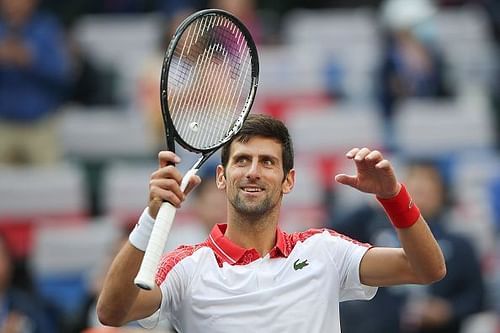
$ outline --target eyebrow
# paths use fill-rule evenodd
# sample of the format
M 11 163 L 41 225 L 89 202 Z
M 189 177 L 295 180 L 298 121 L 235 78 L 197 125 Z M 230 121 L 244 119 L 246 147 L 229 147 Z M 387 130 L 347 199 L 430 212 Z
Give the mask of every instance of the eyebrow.
M 268 159 L 272 160 L 276 162 L 279 162 L 279 158 L 273 155 L 267 154 L 262 154 L 257 156 L 259 160 Z M 242 158 L 242 157 L 251 159 L 252 155 L 248 153 L 242 152 L 240 153 L 235 153 L 232 157 L 231 159 L 233 160 L 237 160 L 238 158 Z
M 243 153 L 235 153 L 231 158 L 231 160 L 235 160 L 239 158 L 246 157 L 244 158 L 249 158 L 251 154 L 245 153 L 241 152 Z

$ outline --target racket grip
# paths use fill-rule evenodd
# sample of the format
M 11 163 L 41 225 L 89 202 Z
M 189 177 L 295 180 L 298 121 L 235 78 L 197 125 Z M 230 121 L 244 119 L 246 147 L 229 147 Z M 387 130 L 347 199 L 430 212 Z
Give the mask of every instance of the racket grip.
M 139 271 L 134 280 L 135 285 L 144 290 L 152 290 L 155 284 L 155 279 L 156 271 L 165 247 L 166 241 L 176 213 L 176 208 L 168 202 L 163 202 L 158 212 L 148 244 L 140 267 Z

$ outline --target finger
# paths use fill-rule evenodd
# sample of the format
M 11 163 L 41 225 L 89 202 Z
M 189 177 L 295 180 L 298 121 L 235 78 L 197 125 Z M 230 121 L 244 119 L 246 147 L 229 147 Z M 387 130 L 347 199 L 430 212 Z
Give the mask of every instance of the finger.
M 366 147 L 359 150 L 354 157 L 354 160 L 357 162 L 361 162 L 365 160 L 365 159 L 371 151 L 367 148 Z
M 174 166 L 173 165 L 169 165 L 161 168 L 157 170 L 151 175 L 151 179 L 174 179 L 179 185 L 181 182 L 183 177 L 179 170 Z
M 173 164 L 180 163 L 181 161 L 180 157 L 179 157 L 174 153 L 170 151 L 160 151 L 158 155 L 159 165 L 160 168 L 164 167 L 168 165 Z
M 353 148 L 348 152 L 346 153 L 346 157 L 349 159 L 355 158 L 354 157 L 360 149 L 358 148 Z
M 191 192 L 194 188 L 200 184 L 202 180 L 201 179 L 198 175 L 193 175 L 190 179 L 187 187 L 185 191 L 185 193 L 186 195 Z
M 179 185 L 174 181 L 170 179 L 156 179 L 158 180 L 153 180 L 150 186 L 150 192 L 151 200 L 159 199 L 163 201 L 168 201 L 173 205 L 178 208 L 185 198 L 184 193 L 180 189 Z
M 373 150 L 375 151 L 371 151 L 366 157 L 365 160 L 369 161 L 376 164 L 383 160 L 383 155 L 377 150 Z
M 336 181 L 341 184 L 351 186 L 351 187 L 355 187 L 357 184 L 357 177 L 355 176 L 351 176 L 344 174 L 339 174 L 335 176 L 335 181 Z
M 150 181 L 150 188 L 156 187 L 161 189 L 164 190 L 172 192 L 182 200 L 184 200 L 185 196 L 185 194 L 181 191 L 179 183 L 175 180 L 170 178 L 166 179 L 161 178 L 163 179 L 154 179 Z
M 392 165 L 391 164 L 388 160 L 384 159 L 380 160 L 375 166 L 377 169 L 381 170 L 390 171 L 392 169 Z

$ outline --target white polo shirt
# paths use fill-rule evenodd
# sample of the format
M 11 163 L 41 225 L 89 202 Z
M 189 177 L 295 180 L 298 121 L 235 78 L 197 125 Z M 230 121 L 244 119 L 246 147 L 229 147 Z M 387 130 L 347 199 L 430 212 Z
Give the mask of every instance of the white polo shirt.
M 340 332 L 339 301 L 359 299 L 372 299 L 378 288 L 361 285 L 359 277 L 359 264 L 369 245 L 360 243 L 329 229 L 313 229 L 303 232 L 288 234 L 278 229 L 276 246 L 265 257 L 261 257 L 255 249 L 243 249 L 223 236 L 227 225 L 216 225 L 205 242 L 192 246 L 183 246 L 164 256 L 155 279 L 162 292 L 161 308 L 150 317 L 140 321 L 145 328 L 154 328 L 159 320 L 167 318 L 177 331 L 190 333 L 205 332 L 280 332 L 306 332 L 311 333 L 330 332 Z

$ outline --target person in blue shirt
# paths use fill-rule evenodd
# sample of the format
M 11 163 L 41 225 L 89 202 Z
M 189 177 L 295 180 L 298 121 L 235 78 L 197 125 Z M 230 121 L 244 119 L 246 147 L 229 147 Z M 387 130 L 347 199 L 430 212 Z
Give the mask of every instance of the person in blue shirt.
M 45 302 L 35 293 L 27 290 L 26 287 L 21 288 L 15 283 L 20 277 L 15 269 L 15 262 L 7 243 L 4 235 L 0 234 L 0 332 L 5 333 L 56 333 L 60 332 L 57 314 L 53 313 L 49 305 Z
M 449 74 L 442 48 L 438 42 L 435 26 L 435 14 L 439 11 L 431 0 L 387 0 L 382 3 L 381 10 L 382 52 L 377 67 L 375 79 L 375 90 L 377 102 L 384 121 L 385 131 L 385 143 L 388 149 L 398 149 L 398 144 L 394 140 L 394 118 L 400 103 L 410 98 L 451 98 L 454 92 L 452 84 L 448 78 Z
M 64 92 L 70 82 L 70 69 L 63 29 L 55 17 L 37 10 L 38 0 L 0 0 L 0 163 L 22 162 L 27 163 L 43 163 L 56 161 L 57 155 L 53 113 L 63 100 Z

